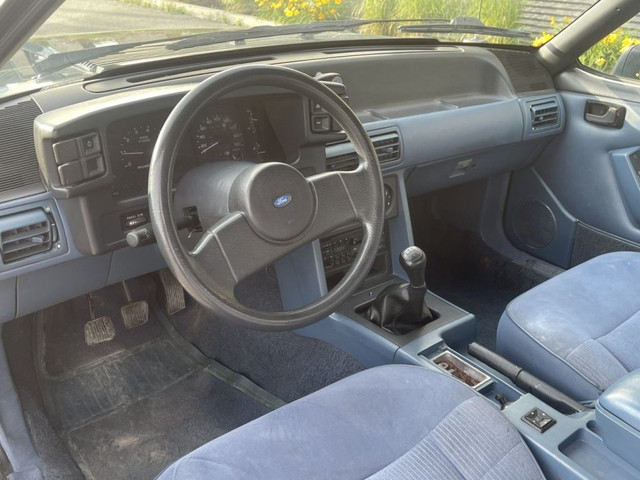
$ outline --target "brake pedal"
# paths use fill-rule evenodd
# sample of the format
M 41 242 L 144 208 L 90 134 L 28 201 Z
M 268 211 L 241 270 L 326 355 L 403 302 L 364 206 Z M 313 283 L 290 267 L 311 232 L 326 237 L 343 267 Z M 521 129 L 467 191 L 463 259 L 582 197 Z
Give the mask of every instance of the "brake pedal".
M 87 294 L 89 306 L 90 320 L 85 324 L 84 329 L 85 341 L 88 346 L 94 346 L 98 344 L 110 341 L 116 336 L 115 328 L 111 319 L 109 316 L 103 316 L 96 319 L 93 304 L 93 297 L 91 293 Z
M 158 272 L 162 288 L 159 290 L 158 295 L 161 306 L 167 315 L 172 315 L 186 308 L 185 295 L 182 285 L 178 281 L 169 269 L 166 268 Z
M 126 298 L 127 304 L 122 306 L 120 310 L 122 319 L 126 328 L 129 329 L 135 328 L 143 325 L 147 323 L 149 318 L 149 306 L 147 300 L 137 301 L 134 302 L 130 291 L 125 280 L 122 283 L 124 293 Z

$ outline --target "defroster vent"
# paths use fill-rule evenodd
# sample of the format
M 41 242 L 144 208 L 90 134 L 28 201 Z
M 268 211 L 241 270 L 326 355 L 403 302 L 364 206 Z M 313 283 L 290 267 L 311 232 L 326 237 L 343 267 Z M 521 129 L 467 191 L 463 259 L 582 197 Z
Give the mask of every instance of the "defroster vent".
M 326 147 L 327 171 L 345 171 L 356 170 L 358 163 L 358 158 L 350 142 L 337 143 Z M 400 138 L 397 132 L 390 132 L 371 136 L 371 140 L 377 155 L 379 163 L 382 164 L 393 162 L 399 160 L 401 156 Z
M 3 264 L 9 264 L 51 251 L 57 239 L 57 228 L 52 217 L 40 208 L 33 209 L 0 217 L 0 252 Z

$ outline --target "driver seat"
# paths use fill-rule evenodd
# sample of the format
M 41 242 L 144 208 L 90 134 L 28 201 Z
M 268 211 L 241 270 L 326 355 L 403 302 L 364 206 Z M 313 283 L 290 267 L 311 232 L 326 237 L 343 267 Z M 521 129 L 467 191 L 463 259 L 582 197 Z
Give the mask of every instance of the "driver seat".
M 421 367 L 401 365 L 388 365 L 363 371 L 274 411 L 199 448 L 176 462 L 159 476 L 159 480 L 250 479 L 343 479 L 410 480 L 443 478 L 454 479 L 538 479 L 544 478 L 532 455 L 517 432 L 494 405 L 465 385 L 445 374 Z

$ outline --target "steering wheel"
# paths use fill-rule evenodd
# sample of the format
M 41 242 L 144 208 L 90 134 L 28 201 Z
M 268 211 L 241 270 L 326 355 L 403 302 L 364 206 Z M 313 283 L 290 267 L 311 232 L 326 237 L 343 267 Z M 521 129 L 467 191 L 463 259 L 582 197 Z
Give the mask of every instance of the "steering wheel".
M 162 255 L 179 282 L 194 299 L 220 317 L 251 328 L 272 331 L 293 329 L 308 325 L 327 316 L 338 308 L 365 278 L 374 261 L 381 238 L 384 219 L 383 185 L 381 172 L 374 149 L 364 128 L 352 110 L 329 88 L 307 75 L 289 68 L 269 66 L 248 66 L 230 69 L 208 78 L 184 96 L 171 113 L 160 132 L 151 160 L 148 191 L 151 221 Z M 183 138 L 202 107 L 238 89 L 248 87 L 274 87 L 297 93 L 318 103 L 340 124 L 359 157 L 357 170 L 346 172 L 325 172 L 305 178 L 297 169 L 286 163 L 217 162 L 196 168 L 185 175 L 173 194 L 173 171 Z M 305 244 L 344 226 L 358 223 L 363 228 L 363 241 L 355 260 L 340 282 L 321 298 L 300 308 L 279 312 L 268 312 L 252 309 L 238 302 L 233 290 L 241 280 Z M 176 220 L 182 213 L 174 203 L 178 197 L 187 198 L 199 212 L 216 212 L 210 215 L 200 215 L 204 232 L 194 249 L 185 248 L 176 228 Z

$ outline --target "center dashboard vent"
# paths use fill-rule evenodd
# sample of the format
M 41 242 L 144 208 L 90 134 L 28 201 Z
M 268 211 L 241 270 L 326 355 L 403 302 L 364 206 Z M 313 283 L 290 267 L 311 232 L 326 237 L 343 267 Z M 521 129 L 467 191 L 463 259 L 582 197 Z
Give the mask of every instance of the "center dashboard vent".
M 533 103 L 529 106 L 531 122 L 531 127 L 534 131 L 537 130 L 558 127 L 560 120 L 558 101 L 554 98 L 548 99 Z
M 57 228 L 52 217 L 40 208 L 33 209 L 0 217 L 0 252 L 3 264 L 9 264 L 51 251 L 57 239 Z
M 358 157 L 350 142 L 344 142 L 342 143 L 330 145 L 326 147 L 327 171 L 351 171 L 356 169 L 358 165 Z M 379 163 L 382 164 L 398 161 L 401 156 L 400 138 L 398 132 L 389 132 L 371 136 L 371 140 L 377 155 Z

